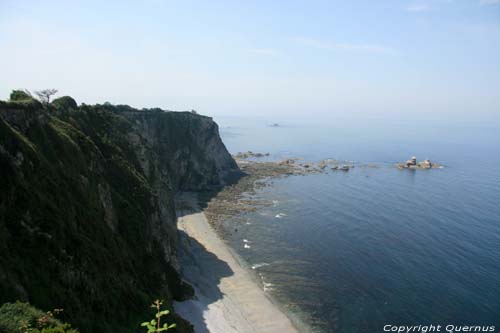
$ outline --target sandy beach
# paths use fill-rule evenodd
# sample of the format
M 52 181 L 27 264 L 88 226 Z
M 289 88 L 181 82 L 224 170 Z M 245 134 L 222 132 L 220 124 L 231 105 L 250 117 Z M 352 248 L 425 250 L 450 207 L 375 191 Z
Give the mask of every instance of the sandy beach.
M 178 206 L 178 226 L 180 234 L 179 258 L 183 276 L 195 289 L 197 299 L 174 303 L 175 311 L 193 324 L 196 333 L 234 333 L 293 333 L 298 332 L 289 319 L 271 300 L 261 288 L 237 257 L 217 235 L 208 222 L 204 214 L 198 207 L 196 196 L 187 194 L 180 198 L 181 202 Z

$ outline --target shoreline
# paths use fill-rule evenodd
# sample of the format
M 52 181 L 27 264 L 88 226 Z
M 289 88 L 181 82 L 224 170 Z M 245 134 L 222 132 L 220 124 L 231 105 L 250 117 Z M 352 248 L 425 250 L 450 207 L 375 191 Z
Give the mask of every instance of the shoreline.
M 285 333 L 299 333 L 298 329 L 275 300 L 264 291 L 248 265 L 227 245 L 210 224 L 205 214 L 199 206 L 199 202 L 196 193 L 184 193 L 178 199 L 179 203 L 178 216 L 178 229 L 180 234 L 179 245 L 179 259 L 182 277 L 195 288 L 195 299 L 174 303 L 174 308 L 176 312 L 194 325 L 195 333 L 272 333 L 276 332 Z
M 284 177 L 293 176 L 303 176 L 309 174 L 319 173 L 323 170 L 316 168 L 304 168 L 301 164 L 295 163 L 295 159 L 290 159 L 283 161 L 272 161 L 260 162 L 235 158 L 238 166 L 244 175 L 235 183 L 226 185 L 219 191 L 213 192 L 199 193 L 200 201 L 203 206 L 203 211 L 209 223 L 219 236 L 220 238 L 225 239 L 228 233 L 233 231 L 222 228 L 222 222 L 228 219 L 241 216 L 248 212 L 253 212 L 272 203 L 251 197 L 257 190 L 271 185 L 273 180 Z
M 176 199 L 178 222 L 178 228 L 180 235 L 179 257 L 182 277 L 194 287 L 197 299 L 180 302 L 175 302 L 174 310 L 196 327 L 195 333 L 205 333 L 260 332 L 264 333 L 312 331 L 297 313 L 287 310 L 286 305 L 277 301 L 266 290 L 263 282 L 247 262 L 239 256 L 237 252 L 225 242 L 238 232 L 238 226 L 246 221 L 244 216 L 274 203 L 255 196 L 259 189 L 272 185 L 274 180 L 290 176 L 301 176 L 343 171 L 338 167 L 339 161 L 331 159 L 324 160 L 318 163 L 302 163 L 292 158 L 280 161 L 256 161 L 243 158 L 234 158 L 244 175 L 233 183 L 228 184 L 216 191 L 183 193 Z M 249 304 L 241 297 L 249 293 L 255 293 L 260 301 L 252 300 Z M 347 168 L 377 168 L 372 164 L 351 164 Z M 233 223 L 229 226 L 224 224 L 229 218 Z M 269 318 L 265 317 L 270 313 L 277 313 Z M 243 282 L 244 288 L 235 287 Z

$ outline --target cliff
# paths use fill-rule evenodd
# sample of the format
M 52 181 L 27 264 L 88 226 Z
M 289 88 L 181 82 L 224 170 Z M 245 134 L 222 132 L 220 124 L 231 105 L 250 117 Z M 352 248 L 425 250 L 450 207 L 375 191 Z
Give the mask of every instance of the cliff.
M 0 258 L 0 303 L 23 300 L 45 310 L 64 308 L 64 319 L 85 332 L 135 331 L 139 322 L 149 318 L 148 306 L 154 298 L 164 298 L 169 305 L 173 299 L 181 300 L 192 295 L 192 289 L 183 283 L 178 275 L 175 251 L 177 236 L 174 193 L 184 190 L 206 190 L 219 187 L 239 171 L 220 139 L 217 125 L 210 118 L 186 112 L 168 112 L 160 110 L 137 110 L 127 106 L 59 104 L 55 102 L 48 107 L 32 102 L 0 102 Z M 175 315 L 168 320 L 178 322 L 178 332 L 190 332 L 190 326 Z

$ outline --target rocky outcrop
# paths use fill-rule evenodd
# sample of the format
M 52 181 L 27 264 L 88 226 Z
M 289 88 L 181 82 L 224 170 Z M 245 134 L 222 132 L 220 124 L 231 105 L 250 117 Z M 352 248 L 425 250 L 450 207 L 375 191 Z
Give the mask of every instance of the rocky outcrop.
M 439 164 L 431 162 L 428 158 L 420 162 L 417 162 L 417 158 L 414 156 L 410 158 L 410 159 L 403 163 L 399 163 L 398 162 L 397 167 L 403 169 L 426 169 L 439 168 L 442 166 Z
M 149 152 L 155 157 L 158 163 L 166 168 L 165 171 L 169 173 L 169 179 L 172 190 L 177 191 L 193 191 L 217 188 L 232 180 L 234 176 L 239 176 L 239 169 L 221 141 L 217 124 L 209 117 L 203 116 L 190 112 L 138 111 L 133 111 L 122 114 L 133 123 L 134 131 L 130 134 L 131 141 L 140 151 L 144 145 L 153 149 Z M 143 165 L 144 170 L 148 170 L 150 166 Z
M 214 189 L 221 186 L 239 175 L 239 169 L 220 140 L 217 126 L 210 118 L 186 112 L 166 112 L 158 109 L 141 111 L 125 106 L 100 105 L 65 108 L 64 103 L 48 107 L 33 103 L 0 103 L 0 269 L 0 303 L 21 299 L 45 310 L 64 307 L 66 319 L 83 332 L 132 332 L 139 321 L 148 317 L 148 304 L 155 298 L 164 298 L 169 304 L 174 299 L 181 300 L 193 294 L 191 288 L 184 284 L 177 273 L 176 247 L 177 235 L 174 196 L 177 191 Z M 177 332 L 187 332 L 191 328 L 179 318 L 170 318 L 178 324 Z
M 248 151 L 246 152 L 238 152 L 234 157 L 238 159 L 257 158 L 266 157 L 271 155 L 268 153 L 263 153 Z

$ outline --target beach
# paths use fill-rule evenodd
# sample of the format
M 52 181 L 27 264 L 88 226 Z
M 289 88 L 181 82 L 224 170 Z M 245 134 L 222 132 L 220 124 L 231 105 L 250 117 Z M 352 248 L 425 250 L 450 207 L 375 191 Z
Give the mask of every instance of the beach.
M 174 303 L 175 311 L 194 325 L 195 333 L 231 333 L 235 332 L 244 333 L 256 332 L 263 333 L 293 333 L 298 332 L 290 320 L 263 290 L 242 261 L 218 236 L 199 207 L 196 194 L 183 194 L 180 198 L 177 212 L 180 237 L 179 242 L 179 257 L 181 272 L 185 280 L 194 287 L 196 294 L 196 299 Z

